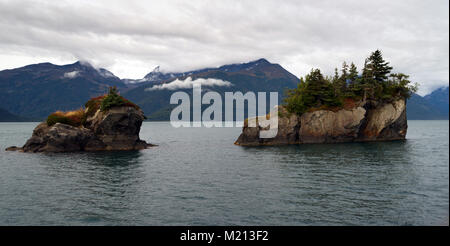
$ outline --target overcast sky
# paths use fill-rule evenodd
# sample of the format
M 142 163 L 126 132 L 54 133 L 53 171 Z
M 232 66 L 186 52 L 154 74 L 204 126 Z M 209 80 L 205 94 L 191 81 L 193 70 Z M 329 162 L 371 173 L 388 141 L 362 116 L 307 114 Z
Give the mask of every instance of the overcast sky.
M 366 56 L 376 49 L 381 49 L 386 60 L 390 61 L 396 71 L 409 74 L 414 81 L 421 83 L 420 94 L 425 94 L 435 88 L 449 84 L 449 1 L 445 0 L 345 1 L 264 1 L 260 0 L 248 1 L 129 1 L 40 1 L 0 0 L 0 70 L 41 62 L 51 62 L 57 64 L 66 64 L 81 60 L 89 61 L 94 65 L 108 69 L 121 78 L 141 78 L 159 64 L 162 70 L 176 72 L 265 58 L 274 63 L 278 63 L 297 76 L 302 76 L 312 68 L 319 68 L 329 75 L 344 61 L 354 61 L 360 69 Z

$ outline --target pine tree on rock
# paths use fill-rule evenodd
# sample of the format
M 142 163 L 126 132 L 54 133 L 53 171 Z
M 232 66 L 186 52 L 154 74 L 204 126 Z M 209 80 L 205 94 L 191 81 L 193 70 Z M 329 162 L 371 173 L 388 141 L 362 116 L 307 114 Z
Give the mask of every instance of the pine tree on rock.
M 350 68 L 348 78 L 350 82 L 350 83 L 354 83 L 358 77 L 358 73 L 356 65 L 352 62 L 350 66 Z
M 401 98 L 405 99 L 409 98 L 412 94 L 417 91 L 417 84 L 412 85 L 407 75 L 399 73 L 397 74 L 391 74 L 392 67 L 382 57 L 381 51 L 376 50 L 366 59 L 361 75 L 353 62 L 348 66 L 345 61 L 342 66 L 342 74 L 335 68 L 334 76 L 323 76 L 319 69 L 312 69 L 310 73 L 303 78 L 296 89 L 292 89 L 287 91 L 288 96 L 284 99 L 285 105 L 289 112 L 294 112 L 300 115 L 310 110 L 325 109 L 335 110 L 344 107 L 348 107 L 350 101 L 362 103 L 369 102 L 387 103 Z
M 342 67 L 342 77 L 345 82 L 348 78 L 348 65 L 344 60 Z
M 371 69 L 371 73 L 376 82 L 381 83 L 385 82 L 388 78 L 389 73 L 391 72 L 392 68 L 393 67 L 389 66 L 389 62 L 386 62 L 383 58 L 380 50 L 375 50 L 368 59 L 369 68 Z

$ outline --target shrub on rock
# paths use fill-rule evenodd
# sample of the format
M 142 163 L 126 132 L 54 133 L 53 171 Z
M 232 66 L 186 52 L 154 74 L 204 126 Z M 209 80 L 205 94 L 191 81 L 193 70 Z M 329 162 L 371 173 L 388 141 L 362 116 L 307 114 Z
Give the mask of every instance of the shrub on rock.
M 84 111 L 81 107 L 80 109 L 74 111 L 70 111 L 66 112 L 58 111 L 49 115 L 46 121 L 48 126 L 51 126 L 57 123 L 60 123 L 69 125 L 77 127 L 82 125 L 84 117 Z

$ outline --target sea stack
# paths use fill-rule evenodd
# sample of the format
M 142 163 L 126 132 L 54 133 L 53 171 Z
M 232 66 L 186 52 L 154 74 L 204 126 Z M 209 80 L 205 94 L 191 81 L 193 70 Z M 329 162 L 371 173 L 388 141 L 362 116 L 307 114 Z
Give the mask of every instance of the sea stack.
M 297 88 L 288 90 L 282 106 L 270 113 L 271 120 L 278 120 L 278 130 L 273 138 L 261 138 L 260 133 L 265 133 L 267 129 L 261 129 L 255 122 L 264 122 L 264 118 L 255 118 L 246 120 L 241 134 L 234 144 L 247 146 L 289 144 L 324 143 L 356 142 L 405 140 L 407 129 L 406 100 L 417 91 L 418 86 L 410 81 L 408 75 L 401 73 L 391 73 L 392 67 L 382 57 L 381 50 L 375 50 L 366 60 L 360 75 L 355 64 L 343 62 L 341 73 L 335 67 L 335 75 L 331 77 L 323 75 L 319 69 L 312 69 L 310 73 L 301 78 Z M 279 115 L 275 119 L 273 115 Z
M 113 89 L 109 94 L 92 99 L 86 103 L 86 109 L 82 109 L 69 112 L 57 112 L 50 115 L 46 121 L 39 124 L 34 130 L 32 136 L 25 144 L 22 148 L 13 146 L 5 149 L 11 151 L 36 152 L 64 152 L 87 151 L 122 150 L 141 150 L 153 145 L 147 143 L 139 138 L 139 134 L 142 123 L 145 118 L 144 114 L 139 107 L 122 97 Z
M 282 106 L 278 107 L 279 116 L 278 119 L 278 132 L 275 138 L 260 138 L 259 134 L 261 129 L 260 127 L 249 127 L 248 122 L 257 118 L 248 119 L 245 123 L 241 134 L 235 143 L 236 145 L 247 146 L 270 145 L 302 144 L 309 143 L 331 143 L 354 142 L 404 140 L 407 132 L 406 105 L 405 99 L 399 99 L 392 102 L 385 103 L 374 101 L 367 101 L 358 103 L 351 108 L 343 108 L 336 111 L 328 110 L 312 110 L 301 115 L 290 113 Z

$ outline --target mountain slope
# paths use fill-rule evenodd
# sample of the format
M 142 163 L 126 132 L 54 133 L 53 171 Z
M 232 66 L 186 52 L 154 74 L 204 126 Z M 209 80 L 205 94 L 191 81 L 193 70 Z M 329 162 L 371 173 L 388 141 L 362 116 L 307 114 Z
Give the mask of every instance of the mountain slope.
M 160 71 L 158 67 L 139 80 L 121 80 L 106 69 L 98 69 L 85 62 L 79 62 L 61 66 L 48 63 L 36 64 L 14 69 L 0 71 L 0 104 L 3 109 L 4 120 L 11 121 L 27 121 L 23 116 L 34 119 L 44 119 L 48 114 L 57 110 L 72 110 L 78 108 L 91 97 L 97 96 L 107 92 L 108 86 L 117 86 L 121 94 L 140 105 L 150 120 L 168 120 L 172 109 L 178 105 L 170 105 L 169 100 L 175 90 L 145 90 L 156 86 L 167 85 L 175 80 L 184 81 L 188 79 L 218 79 L 232 83 L 230 87 L 214 86 L 202 86 L 203 92 L 210 91 L 216 91 L 224 97 L 225 92 L 270 92 L 275 91 L 279 93 L 279 102 L 281 102 L 285 88 L 293 88 L 297 86 L 299 79 L 279 65 L 271 63 L 265 59 L 261 59 L 251 62 L 226 65 L 214 68 L 207 68 L 179 73 L 165 73 Z M 409 119 L 448 119 L 449 109 L 449 87 L 439 89 L 424 97 L 414 94 L 408 101 L 407 113 Z M 177 91 L 184 91 L 191 95 L 192 89 L 177 89 Z
M 437 89 L 430 94 L 425 96 L 424 99 L 435 109 L 444 117 L 447 119 L 449 118 L 449 87 L 445 87 Z
M 91 97 L 105 93 L 109 86 L 116 86 L 119 88 L 125 88 L 125 84 L 117 77 L 110 72 L 104 69 L 97 69 L 89 64 L 82 62 L 77 62 L 73 64 L 60 66 L 49 63 L 44 63 L 31 65 L 15 69 L 0 71 L 0 104 L 7 110 L 18 115 L 24 115 L 35 118 L 44 118 L 50 113 L 57 110 L 68 110 L 78 108 Z
M 430 105 L 428 101 L 419 95 L 415 94 L 413 94 L 407 101 L 407 116 L 408 120 L 432 120 L 445 119 L 445 118 L 442 114 L 442 113 L 437 110 L 431 105 Z
M 17 122 L 30 121 L 32 120 L 24 117 L 23 117 L 15 115 L 11 113 L 4 109 L 0 108 L 0 122 Z
M 176 79 L 183 81 L 190 77 L 193 81 L 200 78 L 207 79 L 218 79 L 232 83 L 232 87 L 224 87 L 214 86 L 202 87 L 203 91 L 216 91 L 223 96 L 225 92 L 229 91 L 234 92 L 238 91 L 245 93 L 249 91 L 255 92 L 279 92 L 279 103 L 286 88 L 295 88 L 300 80 L 278 64 L 273 64 L 264 59 L 260 59 L 247 63 L 226 65 L 216 68 L 207 68 L 178 74 L 174 74 L 174 78 L 159 82 L 145 83 L 138 87 L 124 93 L 124 96 L 141 106 L 149 119 L 154 120 L 168 120 L 170 116 L 170 110 L 177 105 L 170 105 L 169 101 L 171 96 L 175 91 L 166 89 L 160 90 L 145 90 L 158 85 L 168 84 Z M 192 94 L 192 89 L 179 89 L 176 91 L 184 91 L 190 95 Z

